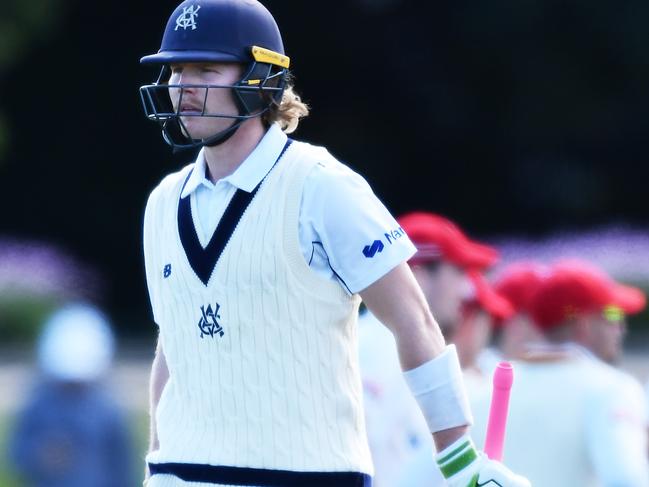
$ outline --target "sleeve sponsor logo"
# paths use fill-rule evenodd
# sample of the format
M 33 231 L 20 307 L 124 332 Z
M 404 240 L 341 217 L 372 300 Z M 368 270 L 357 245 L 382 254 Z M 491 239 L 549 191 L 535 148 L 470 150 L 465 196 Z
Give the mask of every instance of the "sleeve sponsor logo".
M 363 255 L 367 258 L 372 258 L 378 253 L 382 252 L 385 246 L 382 240 L 376 240 L 370 245 L 366 245 L 362 251 Z M 397 240 L 404 236 L 405 234 L 404 230 L 400 227 L 397 228 L 384 233 L 385 240 L 387 244 L 391 245 Z
M 386 237 L 387 243 L 391 244 L 405 235 L 405 231 L 401 228 L 403 227 L 398 227 L 397 229 L 391 230 L 383 235 Z
M 363 255 L 367 258 L 372 258 L 378 253 L 382 252 L 384 248 L 384 245 L 381 240 L 376 240 L 370 245 L 366 245 L 363 249 Z

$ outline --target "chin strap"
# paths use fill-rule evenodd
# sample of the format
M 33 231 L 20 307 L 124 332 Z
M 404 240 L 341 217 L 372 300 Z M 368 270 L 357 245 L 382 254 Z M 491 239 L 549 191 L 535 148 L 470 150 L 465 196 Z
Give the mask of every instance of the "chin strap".
M 223 143 L 232 137 L 245 120 L 236 120 L 231 126 L 205 139 L 191 139 L 185 136 L 186 142 L 182 143 L 178 143 L 168 132 L 168 127 L 163 126 L 162 132 L 163 138 L 167 144 L 171 146 L 174 154 L 186 150 L 200 148 L 205 146 L 210 147 L 217 146 Z

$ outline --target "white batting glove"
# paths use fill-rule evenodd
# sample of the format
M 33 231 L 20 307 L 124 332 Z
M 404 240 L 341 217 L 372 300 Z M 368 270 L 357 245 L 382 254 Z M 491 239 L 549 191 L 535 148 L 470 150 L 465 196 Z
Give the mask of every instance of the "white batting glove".
M 525 478 L 512 472 L 502 463 L 487 458 L 485 454 L 477 451 L 470 437 L 465 435 L 437 455 L 436 460 L 439 467 L 446 480 L 449 487 L 531 487 L 531 483 Z

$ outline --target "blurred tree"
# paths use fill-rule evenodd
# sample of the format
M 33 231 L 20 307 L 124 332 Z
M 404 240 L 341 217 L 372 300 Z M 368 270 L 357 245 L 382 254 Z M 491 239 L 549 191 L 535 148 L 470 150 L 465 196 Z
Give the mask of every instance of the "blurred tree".
M 19 63 L 27 57 L 28 50 L 33 44 L 45 41 L 54 34 L 70 2 L 62 0 L 2 0 L 2 14 L 0 18 L 0 87 L 6 74 L 14 65 Z M 4 115 L 4 109 L 0 104 L 0 164 L 8 148 L 10 129 Z

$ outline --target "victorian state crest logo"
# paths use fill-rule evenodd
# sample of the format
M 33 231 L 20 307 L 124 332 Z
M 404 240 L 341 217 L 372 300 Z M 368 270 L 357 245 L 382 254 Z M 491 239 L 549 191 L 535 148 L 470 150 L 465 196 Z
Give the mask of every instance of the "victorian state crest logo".
M 213 338 L 216 334 L 220 337 L 224 336 L 224 331 L 218 320 L 220 319 L 219 311 L 221 306 L 217 302 L 214 308 L 212 308 L 211 304 L 206 307 L 201 305 L 201 316 L 198 322 L 198 326 L 201 333 L 201 338 L 208 336 Z
M 177 17 L 176 21 L 176 25 L 174 30 L 176 31 L 181 27 L 184 31 L 191 27 L 191 30 L 197 30 L 197 22 L 198 12 L 201 8 L 200 5 L 192 5 L 188 7 L 183 7 L 182 13 Z

